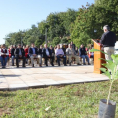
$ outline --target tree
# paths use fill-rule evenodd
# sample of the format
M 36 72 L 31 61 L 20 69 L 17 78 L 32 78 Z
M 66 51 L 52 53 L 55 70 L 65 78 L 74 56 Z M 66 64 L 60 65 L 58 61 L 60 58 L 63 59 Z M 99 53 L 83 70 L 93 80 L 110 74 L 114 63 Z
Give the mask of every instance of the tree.
M 55 45 L 59 44 L 61 40 L 60 39 L 59 37 L 55 37 L 53 40 L 53 44 Z

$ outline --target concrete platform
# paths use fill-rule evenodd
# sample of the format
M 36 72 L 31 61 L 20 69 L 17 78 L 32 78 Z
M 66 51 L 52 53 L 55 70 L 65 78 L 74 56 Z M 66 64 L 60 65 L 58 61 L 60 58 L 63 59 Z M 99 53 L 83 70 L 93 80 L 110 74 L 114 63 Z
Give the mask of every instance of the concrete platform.
M 14 67 L 10 67 L 5 69 L 0 69 L 0 90 L 16 90 L 23 89 L 34 88 L 50 86 L 64 85 L 69 84 L 76 84 L 78 83 L 89 82 L 104 81 L 109 80 L 108 77 L 104 76 L 105 75 L 97 74 L 93 73 L 93 65 L 89 65 L 81 66 L 74 65 L 72 66 L 63 66 L 57 67 L 59 66 L 51 67 L 52 66 L 47 67 L 43 66 L 44 67 L 33 67 L 35 68 L 28 67 L 24 68 L 20 67 L 18 68 Z

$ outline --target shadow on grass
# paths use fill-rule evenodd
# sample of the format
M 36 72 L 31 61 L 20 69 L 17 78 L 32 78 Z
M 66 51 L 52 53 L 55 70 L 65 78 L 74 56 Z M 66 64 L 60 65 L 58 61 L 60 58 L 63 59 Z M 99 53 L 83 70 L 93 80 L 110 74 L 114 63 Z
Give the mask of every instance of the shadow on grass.
M 7 92 L 8 91 L 2 91 L 4 92 L 0 92 L 0 97 L 12 97 L 16 96 L 16 94 Z

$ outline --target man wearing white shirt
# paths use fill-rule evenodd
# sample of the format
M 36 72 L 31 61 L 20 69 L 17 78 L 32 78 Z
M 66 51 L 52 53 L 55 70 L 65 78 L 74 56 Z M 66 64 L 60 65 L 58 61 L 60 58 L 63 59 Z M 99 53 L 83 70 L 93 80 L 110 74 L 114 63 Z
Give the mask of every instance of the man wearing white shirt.
M 3 44 L 2 46 L 1 44 L 0 54 L 0 58 L 2 66 L 2 68 L 6 68 L 6 64 L 8 59 L 9 52 L 8 51 L 5 47 L 5 44 Z
M 60 58 L 63 58 L 63 62 L 65 67 L 66 65 L 66 56 L 65 56 L 63 51 L 60 47 L 60 45 L 57 45 L 57 49 L 55 51 L 55 55 L 57 58 L 58 66 L 60 66 Z

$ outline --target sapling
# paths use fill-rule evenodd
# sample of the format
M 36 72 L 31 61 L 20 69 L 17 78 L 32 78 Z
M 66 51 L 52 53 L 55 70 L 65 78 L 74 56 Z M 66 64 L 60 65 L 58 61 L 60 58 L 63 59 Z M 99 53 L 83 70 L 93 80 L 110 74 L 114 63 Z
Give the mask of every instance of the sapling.
M 106 61 L 107 62 L 103 64 L 102 63 L 103 67 L 99 69 L 103 72 L 103 74 L 109 77 L 110 82 L 110 86 L 108 95 L 107 100 L 107 105 L 109 102 L 111 91 L 112 86 L 114 81 L 118 79 L 118 67 L 117 69 L 118 63 L 118 55 L 116 54 L 112 54 L 111 56 L 111 60 L 107 60 L 102 58 L 99 58 Z M 91 49 L 91 52 L 98 51 L 102 52 L 102 53 L 106 54 L 106 53 L 100 50 L 96 49 Z

